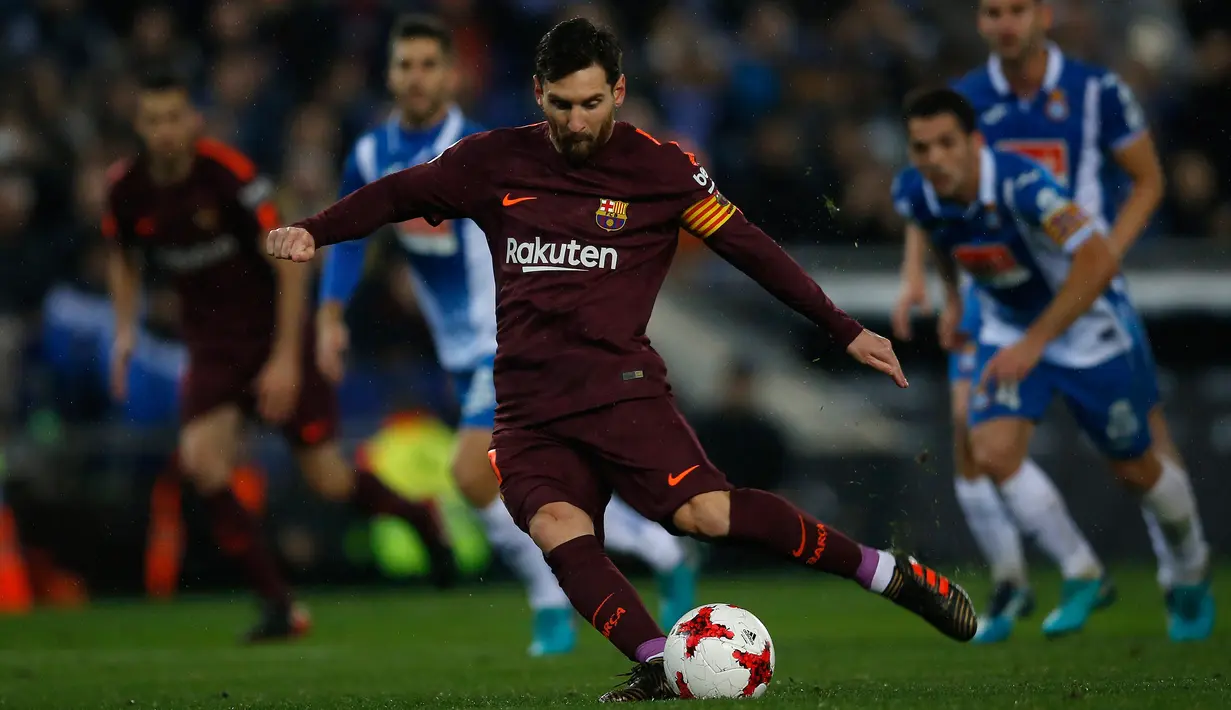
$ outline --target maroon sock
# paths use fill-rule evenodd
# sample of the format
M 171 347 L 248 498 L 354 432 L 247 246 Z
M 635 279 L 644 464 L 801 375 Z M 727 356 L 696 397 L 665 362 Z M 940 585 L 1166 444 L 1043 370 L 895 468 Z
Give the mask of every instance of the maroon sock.
M 261 598 L 272 604 L 290 604 L 291 592 L 263 536 L 258 520 L 240 504 L 229 486 L 204 498 L 216 541 L 222 551 L 242 567 L 250 583 Z
M 741 488 L 731 491 L 729 539 L 736 541 L 755 543 L 801 564 L 854 580 L 866 555 L 877 555 L 876 551 L 859 544 L 834 529 L 830 528 L 781 497 L 761 490 Z
M 648 612 L 633 586 L 617 569 L 594 536 L 586 535 L 563 543 L 547 555 L 547 560 L 561 587 L 576 610 L 619 650 L 633 661 L 644 662 L 651 656 L 661 654 L 665 635 Z
M 440 520 L 436 513 L 435 506 L 430 503 L 420 503 L 409 501 L 388 488 L 377 476 L 366 470 L 356 471 L 352 502 L 357 508 L 369 516 L 378 515 L 389 515 L 398 517 L 409 523 L 418 533 L 427 546 L 433 548 L 443 548 L 449 545 Z

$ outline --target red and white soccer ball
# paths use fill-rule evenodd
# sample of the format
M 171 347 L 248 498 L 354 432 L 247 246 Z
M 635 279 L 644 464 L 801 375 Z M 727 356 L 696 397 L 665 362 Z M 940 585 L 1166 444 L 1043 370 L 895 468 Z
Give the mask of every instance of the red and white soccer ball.
M 748 611 L 729 604 L 715 603 L 701 606 L 686 613 L 668 632 L 664 653 L 664 668 L 670 683 L 680 697 L 686 699 L 705 699 L 758 697 L 764 694 L 773 675 L 775 660 L 774 646 L 767 630 L 760 620 Z

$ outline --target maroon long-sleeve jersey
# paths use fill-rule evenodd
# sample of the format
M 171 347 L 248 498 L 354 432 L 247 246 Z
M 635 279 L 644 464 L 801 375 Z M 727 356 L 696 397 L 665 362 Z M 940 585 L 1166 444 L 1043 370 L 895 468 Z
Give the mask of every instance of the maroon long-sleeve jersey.
M 821 289 L 783 250 L 719 193 L 710 174 L 674 143 L 665 144 L 622 121 L 583 166 L 573 166 L 552 145 L 546 124 L 485 132 L 463 139 L 433 161 L 386 176 L 355 192 L 319 214 L 297 224 L 312 234 L 318 247 L 365 236 L 386 223 L 421 217 L 434 224 L 452 218 L 471 218 L 487 233 L 497 285 L 498 350 L 495 365 L 498 427 L 529 426 L 621 401 L 658 396 L 669 392 L 664 362 L 651 346 L 645 329 L 676 249 L 680 227 L 686 229 L 789 306 L 829 331 L 843 348 L 863 330 L 859 324 L 833 305 Z
M 272 183 L 258 175 L 255 165 L 238 151 L 213 139 L 197 140 L 193 168 L 183 180 L 163 186 L 152 181 L 144 156 L 113 166 L 102 232 L 125 248 L 140 250 L 172 275 L 180 298 L 185 342 L 192 348 L 222 349 L 274 338 L 276 279 L 272 265 L 259 248 L 263 233 L 278 223 L 277 211 L 272 202 Z

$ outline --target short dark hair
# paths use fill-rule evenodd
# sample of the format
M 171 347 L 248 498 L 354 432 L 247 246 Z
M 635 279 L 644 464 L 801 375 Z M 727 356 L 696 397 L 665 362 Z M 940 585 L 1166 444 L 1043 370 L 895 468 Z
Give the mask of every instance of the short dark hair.
M 190 93 L 189 83 L 185 78 L 174 72 L 157 70 L 145 73 L 140 76 L 138 85 L 141 92 L 181 91 Z
M 391 47 L 401 40 L 420 39 L 433 39 L 439 43 L 443 52 L 446 56 L 453 55 L 453 41 L 451 32 L 444 22 L 435 16 L 423 14 L 405 14 L 398 17 L 390 33 L 389 43 Z
M 537 45 L 535 60 L 535 76 L 541 81 L 557 81 L 571 74 L 597 64 L 604 71 L 608 84 L 614 85 L 622 73 L 622 52 L 615 34 L 607 27 L 598 27 L 585 18 L 577 17 L 559 23 L 545 34 Z
M 977 130 L 977 117 L 974 107 L 963 95 L 952 89 L 945 87 L 924 87 L 910 92 L 903 103 L 903 119 L 906 123 L 915 118 L 930 118 L 946 114 L 953 115 L 957 120 L 964 133 L 970 134 Z

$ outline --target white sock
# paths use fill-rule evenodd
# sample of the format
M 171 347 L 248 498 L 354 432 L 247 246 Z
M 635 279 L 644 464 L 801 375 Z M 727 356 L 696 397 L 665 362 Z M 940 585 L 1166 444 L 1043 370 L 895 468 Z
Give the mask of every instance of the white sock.
M 962 510 L 974 539 L 990 567 L 993 582 L 1009 582 L 1022 587 L 1027 586 L 1027 575 L 1023 549 L 1019 533 L 994 484 L 988 477 L 982 477 L 973 481 L 958 477 L 955 481 L 956 498 Z
M 878 559 L 876 569 L 868 586 L 869 591 L 879 594 L 883 594 L 893 577 L 893 573 L 896 566 L 896 558 L 890 553 L 883 550 L 878 550 Z
M 477 511 L 485 530 L 488 541 L 492 548 L 525 584 L 531 609 L 566 608 L 570 606 L 568 599 L 560 587 L 544 556 L 530 536 L 517 527 L 502 500 L 498 498 L 485 508 Z
M 1153 487 L 1142 497 L 1142 505 L 1157 521 L 1160 540 L 1155 542 L 1156 550 L 1161 543 L 1170 553 L 1169 557 L 1160 556 L 1160 583 L 1162 583 L 1164 559 L 1172 563 L 1172 579 L 1168 580 L 1171 584 L 1193 584 L 1201 581 L 1206 574 L 1209 557 L 1209 548 L 1204 536 L 1192 489 L 1186 472 L 1172 461 L 1162 459 L 1162 475 Z
M 1024 533 L 1032 537 L 1045 553 L 1055 561 L 1066 579 L 1100 577 L 1103 572 L 1102 566 L 1089 544 L 1070 515 L 1060 494 L 1046 474 L 1031 460 L 1027 459 L 1013 476 L 1000 485 L 1000 490 L 1009 509 Z
M 1169 589 L 1175 584 L 1177 573 L 1177 561 L 1165 537 L 1159 520 L 1152 510 L 1143 505 L 1141 510 L 1150 542 L 1157 559 L 1158 565 L 1156 578 L 1160 588 Z
M 643 561 L 657 573 L 671 572 L 685 560 L 685 550 L 680 540 L 666 531 L 662 526 L 645 519 L 619 498 L 612 497 L 604 514 L 604 535 L 606 548 L 616 552 L 635 556 Z

